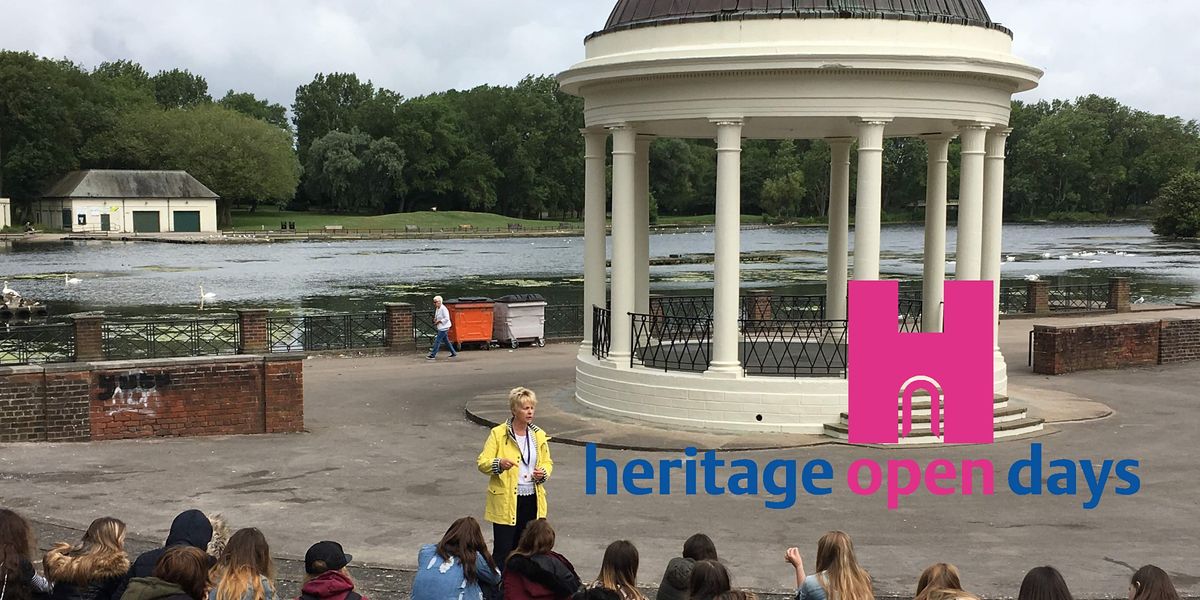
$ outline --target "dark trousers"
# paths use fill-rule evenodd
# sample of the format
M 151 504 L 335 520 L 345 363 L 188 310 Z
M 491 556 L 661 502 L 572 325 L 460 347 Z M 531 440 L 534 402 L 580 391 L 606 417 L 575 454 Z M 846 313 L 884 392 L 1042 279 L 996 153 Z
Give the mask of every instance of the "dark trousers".
M 493 557 L 499 568 L 503 571 L 508 556 L 517 546 L 527 524 L 537 518 L 537 496 L 535 494 L 526 496 L 517 496 L 516 524 L 511 526 L 493 523 Z

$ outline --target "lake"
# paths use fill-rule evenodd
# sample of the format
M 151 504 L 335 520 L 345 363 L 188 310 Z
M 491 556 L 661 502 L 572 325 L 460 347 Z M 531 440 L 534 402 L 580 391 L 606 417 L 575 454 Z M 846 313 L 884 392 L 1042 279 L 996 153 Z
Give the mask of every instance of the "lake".
M 554 303 L 581 303 L 583 238 L 542 238 L 309 242 L 185 245 L 138 242 L 106 242 L 0 243 L 0 277 L 28 298 L 48 304 L 53 315 L 96 309 L 118 316 L 170 316 L 198 314 L 199 288 L 217 294 L 204 313 L 225 312 L 233 308 L 264 307 L 283 311 L 350 312 L 382 310 L 382 301 L 407 301 L 424 308 L 432 296 L 499 296 L 512 293 L 541 293 Z M 1148 223 L 1089 225 L 1005 225 L 1003 253 L 1015 259 L 1003 265 L 1003 278 L 1016 284 L 1032 273 L 1057 284 L 1102 281 L 1113 275 L 1131 277 L 1134 298 L 1144 297 L 1147 302 L 1200 301 L 1200 243 L 1162 240 L 1152 235 Z M 742 252 L 779 253 L 778 260 L 743 264 L 743 288 L 774 288 L 783 293 L 822 293 L 824 282 L 826 232 L 822 227 L 743 230 L 741 240 Z M 917 279 L 921 275 L 923 234 L 920 224 L 884 225 L 882 230 L 881 271 L 891 278 Z M 712 264 L 688 264 L 651 267 L 652 291 L 664 293 L 705 293 L 712 285 Z M 712 230 L 659 233 L 651 237 L 650 252 L 655 257 L 713 252 Z M 83 280 L 77 285 L 64 285 L 63 272 Z M 953 251 L 955 236 L 950 230 L 947 245 Z

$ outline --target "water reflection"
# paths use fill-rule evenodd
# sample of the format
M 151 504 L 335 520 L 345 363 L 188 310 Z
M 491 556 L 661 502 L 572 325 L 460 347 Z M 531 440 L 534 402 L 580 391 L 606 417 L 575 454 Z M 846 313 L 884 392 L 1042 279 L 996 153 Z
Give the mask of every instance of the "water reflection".
M 263 306 L 281 310 L 378 311 L 383 301 L 409 301 L 424 307 L 432 294 L 497 296 L 517 292 L 538 292 L 553 302 L 578 303 L 582 292 L 582 240 L 578 238 L 307 242 L 224 245 L 183 245 L 121 242 L 17 243 L 0 245 L 0 276 L 26 296 L 49 304 L 56 315 L 82 310 L 100 310 L 121 315 L 198 315 L 199 287 L 216 294 L 207 311 Z M 1053 282 L 1101 281 L 1111 276 L 1131 276 L 1135 295 L 1150 301 L 1199 300 L 1200 290 L 1200 244 L 1157 239 L 1144 224 L 1111 225 L 1007 225 L 1004 231 L 1004 254 L 1014 259 L 1003 264 L 1003 276 L 1015 283 L 1034 273 Z M 824 287 L 826 232 L 821 228 L 743 230 L 740 241 L 743 252 L 775 252 L 783 255 L 773 262 L 746 262 L 742 267 L 744 287 L 775 288 L 787 293 L 812 293 Z M 921 275 L 923 231 L 919 225 L 892 225 L 883 227 L 881 269 L 888 277 L 915 278 Z M 711 289 L 712 264 L 683 264 L 651 267 L 652 289 L 664 293 L 685 293 Z M 650 250 L 654 257 L 712 252 L 714 239 L 710 231 L 666 233 L 652 236 Z M 62 273 L 83 279 L 79 285 L 64 286 Z M 956 238 L 951 230 L 947 242 L 952 251 Z

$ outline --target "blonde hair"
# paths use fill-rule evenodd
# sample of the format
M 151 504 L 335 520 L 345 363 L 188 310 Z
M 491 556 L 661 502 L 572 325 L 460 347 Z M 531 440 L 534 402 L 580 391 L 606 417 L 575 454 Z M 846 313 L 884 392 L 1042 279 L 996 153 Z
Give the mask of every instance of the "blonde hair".
M 848 534 L 840 531 L 829 531 L 819 539 L 816 564 L 817 579 L 829 597 L 841 600 L 874 600 L 870 575 L 858 565 L 854 552 L 852 542 Z
M 268 543 L 260 530 L 253 528 L 245 528 L 234 533 L 223 551 L 213 572 L 219 577 L 215 587 L 217 600 L 239 600 L 248 590 L 253 600 L 264 600 L 267 596 L 267 591 L 262 584 L 261 577 L 265 577 L 270 588 L 274 590 L 275 571 Z
M 532 406 L 537 406 L 537 401 L 536 394 L 531 390 L 524 387 L 518 387 L 512 389 L 509 394 L 510 411 L 515 412 L 521 408 L 527 402 Z
M 936 563 L 925 569 L 919 578 L 915 600 L 940 600 L 973 599 L 977 597 L 963 590 L 958 570 L 954 565 L 946 563 Z
M 438 295 L 437 295 L 432 299 L 436 302 L 443 302 L 443 300 L 442 296 Z

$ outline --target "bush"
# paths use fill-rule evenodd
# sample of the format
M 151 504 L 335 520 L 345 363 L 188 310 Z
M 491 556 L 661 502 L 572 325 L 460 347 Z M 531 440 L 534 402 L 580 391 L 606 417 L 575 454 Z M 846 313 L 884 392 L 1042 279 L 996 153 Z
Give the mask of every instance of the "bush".
M 1165 185 L 1154 202 L 1155 216 L 1152 232 L 1159 235 L 1179 237 L 1200 237 L 1200 172 L 1188 171 L 1178 175 Z

